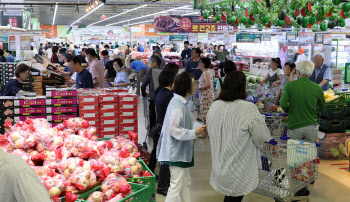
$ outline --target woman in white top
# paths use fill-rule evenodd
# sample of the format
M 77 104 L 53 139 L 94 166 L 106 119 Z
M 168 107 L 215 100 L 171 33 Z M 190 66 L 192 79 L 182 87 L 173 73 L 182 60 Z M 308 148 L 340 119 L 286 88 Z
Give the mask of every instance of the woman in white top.
M 271 61 L 270 67 L 271 67 L 268 73 L 264 79 L 260 81 L 261 86 L 262 85 L 266 82 L 268 81 L 270 86 L 275 82 L 281 80 L 283 74 L 284 74 L 282 69 L 281 62 L 280 58 L 278 57 L 276 58 L 272 58 Z
M 270 133 L 265 123 L 264 118 L 254 104 L 243 100 L 246 98 L 246 76 L 241 72 L 235 71 L 226 75 L 218 101 L 215 101 L 211 106 L 207 116 L 207 127 L 210 138 L 212 161 L 212 167 L 210 183 L 215 190 L 225 195 L 225 202 L 238 201 L 242 201 L 243 197 L 254 190 L 258 185 L 258 169 L 261 168 L 261 157 L 259 148 L 266 142 L 270 141 Z
M 298 79 L 296 73 L 295 75 L 296 67 L 295 63 L 290 62 L 286 62 L 284 66 L 284 73 L 285 73 L 282 77 L 280 82 L 276 81 L 273 85 L 280 85 L 280 89 L 278 94 L 275 100 L 275 105 L 278 106 L 279 104 L 279 100 L 282 95 L 284 88 L 287 82 L 296 80 Z

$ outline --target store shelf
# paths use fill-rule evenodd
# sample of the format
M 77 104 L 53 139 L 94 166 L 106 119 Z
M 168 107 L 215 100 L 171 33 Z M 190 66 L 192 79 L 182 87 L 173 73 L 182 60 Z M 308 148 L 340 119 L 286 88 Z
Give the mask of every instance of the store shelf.
M 235 55 L 238 57 L 249 57 L 254 58 L 267 59 L 273 59 L 271 57 L 267 57 L 257 56 L 249 56 L 239 55 Z

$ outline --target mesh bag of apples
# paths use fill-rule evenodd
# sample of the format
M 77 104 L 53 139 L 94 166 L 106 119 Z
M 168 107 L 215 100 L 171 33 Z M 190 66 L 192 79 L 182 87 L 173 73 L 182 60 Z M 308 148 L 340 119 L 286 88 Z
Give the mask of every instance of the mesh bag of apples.
M 0 148 L 7 152 L 18 156 L 27 162 L 34 170 L 49 193 L 50 197 L 56 202 L 59 197 L 70 196 L 66 198 L 74 198 L 71 194 L 78 194 L 92 189 L 102 183 L 101 192 L 94 192 L 90 197 L 91 201 L 117 201 L 131 194 L 132 193 L 130 185 L 126 182 L 125 178 L 149 176 L 149 171 L 144 172 L 143 167 L 137 160 L 140 155 L 137 147 L 134 142 L 137 137 L 137 133 L 129 132 L 129 136 L 132 140 L 119 136 L 106 141 L 97 141 L 96 128 L 90 127 L 88 122 L 80 118 L 73 118 L 63 122 L 55 127 L 51 127 L 46 119 L 28 119 L 25 121 L 20 121 L 13 125 L 9 122 L 5 122 L 6 133 L 0 136 Z

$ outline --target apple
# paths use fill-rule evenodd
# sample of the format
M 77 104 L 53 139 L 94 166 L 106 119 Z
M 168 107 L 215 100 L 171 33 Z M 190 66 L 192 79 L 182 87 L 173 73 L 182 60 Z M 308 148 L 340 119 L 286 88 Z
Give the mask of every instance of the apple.
M 134 175 L 139 173 L 140 171 L 138 166 L 132 166 L 131 168 L 132 172 Z
M 17 139 L 15 142 L 15 147 L 19 149 L 23 149 L 25 145 L 25 141 L 22 139 Z
M 68 185 L 65 190 L 67 192 L 72 191 L 73 193 L 77 191 L 78 191 L 77 187 L 76 187 L 72 185 Z
M 58 145 L 62 144 L 62 140 L 63 141 L 61 137 L 54 137 L 53 145 L 54 143 L 54 145 Z
M 79 151 L 78 148 L 74 147 L 71 148 L 71 152 L 74 156 L 78 156 Z
M 25 142 L 26 145 L 31 147 L 35 145 L 35 142 L 33 137 L 30 137 L 26 139 Z
M 69 141 L 68 140 L 65 144 L 65 146 L 67 149 L 71 149 L 73 147 L 73 143 Z
M 89 185 L 89 181 L 86 179 L 81 178 L 81 179 L 78 180 L 77 183 L 78 184 L 82 186 L 84 188 L 81 190 L 85 190 Z
M 49 150 L 44 150 L 43 152 L 45 157 L 49 157 L 48 156 L 50 152 Z
M 76 168 L 76 165 L 73 163 L 69 165 L 68 168 L 69 173 L 71 173 L 72 174 Z
M 39 154 L 39 152 L 34 150 L 35 151 L 33 151 L 29 153 L 32 159 L 33 158 L 38 154 Z M 28 149 L 27 152 L 28 154 Z
M 59 188 L 57 187 L 52 187 L 49 191 L 49 192 L 50 197 L 57 196 L 55 195 L 60 195 L 61 192 Z
M 97 183 L 95 182 L 97 182 L 95 177 L 91 177 L 88 181 L 89 181 L 89 185 L 91 185 L 91 186 L 95 184 Z
M 64 171 L 68 169 L 68 163 L 64 160 L 62 161 L 58 164 L 58 169 L 63 172 Z
M 67 180 L 69 178 L 71 174 L 68 170 L 69 169 L 66 169 L 63 174 L 65 178 L 66 176 Z
M 303 180 L 303 176 L 300 174 L 298 174 L 297 177 L 298 180 Z
M 37 147 L 38 152 L 43 152 L 45 149 L 44 145 L 41 143 L 39 143 L 38 142 Z
M 50 178 L 48 179 L 44 182 L 45 187 L 48 189 L 50 189 L 55 186 L 56 182 L 57 181 L 52 178 Z
M 115 191 L 111 189 L 109 189 L 105 192 L 104 193 L 104 194 L 107 199 L 114 195 L 115 193 Z
M 80 180 L 79 176 L 75 175 L 73 176 L 72 176 L 68 179 L 70 179 L 70 182 L 75 183 L 79 182 L 77 181 Z
M 83 168 L 89 171 L 91 171 L 91 166 L 89 162 L 84 162 Z
M 17 131 L 12 133 L 10 134 L 12 135 L 10 135 L 13 141 L 17 141 L 17 140 L 22 138 L 18 132 Z
M 85 174 L 85 178 L 88 179 L 92 176 L 91 175 L 90 171 L 86 171 Z
M 130 143 L 129 145 L 128 143 L 127 148 L 129 151 L 130 152 L 132 152 L 133 147 Z
M 130 166 L 135 165 L 137 161 L 137 159 L 133 157 L 129 159 L 128 162 Z
M 77 145 L 79 146 L 78 147 L 79 151 L 82 151 L 83 152 L 87 150 L 87 145 L 85 143 L 81 143 Z
M 109 188 L 107 184 L 105 183 L 103 183 L 101 187 L 102 192 L 105 193 Z
M 51 162 L 57 161 L 56 160 L 56 156 L 55 152 L 49 152 L 48 157 L 47 155 L 47 160 Z

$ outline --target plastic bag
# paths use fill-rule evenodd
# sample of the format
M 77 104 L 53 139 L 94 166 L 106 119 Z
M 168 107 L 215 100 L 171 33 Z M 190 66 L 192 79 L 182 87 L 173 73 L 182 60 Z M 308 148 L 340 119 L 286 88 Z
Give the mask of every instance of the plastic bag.
M 66 178 L 62 175 L 58 174 L 53 177 L 51 177 L 44 181 L 43 183 L 46 189 L 48 190 L 49 194 L 49 195 L 52 199 L 57 200 L 58 197 L 62 194 L 65 189 L 67 185 Z
M 67 178 L 69 178 L 72 173 L 74 172 L 77 167 L 83 167 L 84 165 L 84 161 L 82 159 L 75 157 L 70 157 L 72 158 L 64 159 L 58 163 L 57 170 Z
M 94 139 L 95 141 L 97 137 L 97 141 L 98 140 L 96 127 L 89 127 L 86 129 L 81 129 L 78 131 L 78 135 L 86 138 L 90 140 Z
M 19 157 L 20 157 L 27 162 L 30 166 L 34 166 L 34 164 L 32 160 L 31 159 L 30 155 L 25 152 L 24 150 L 20 149 L 16 149 L 11 153 L 13 154 Z
M 13 127 L 15 126 L 11 127 L 14 129 L 10 131 L 6 134 L 6 137 L 13 146 L 18 149 L 24 149 L 28 148 L 33 147 L 36 145 L 34 137 L 32 133 L 31 133 L 27 130 L 21 130 L 17 127 L 14 128 Z
M 70 152 L 71 150 L 72 155 L 75 156 L 82 158 L 85 152 L 88 152 L 88 147 L 87 149 L 88 141 L 90 141 L 86 138 L 79 136 L 73 135 L 69 135 L 64 141 L 64 145 Z
M 104 196 L 106 200 L 110 200 L 115 197 L 118 193 L 126 194 L 131 191 L 131 187 L 123 176 L 112 173 L 113 174 L 108 175 L 108 177 L 104 180 L 102 184 L 101 189 L 104 194 Z
M 121 165 L 119 156 L 119 152 L 115 150 L 111 150 L 104 153 L 99 159 L 99 161 L 100 161 L 106 165 L 111 169 L 110 172 L 120 174 L 122 174 L 123 167 Z
M 137 161 L 137 159 L 133 157 L 129 157 L 129 158 L 124 159 L 121 161 L 121 165 L 123 169 L 123 176 L 127 178 L 138 177 L 140 177 L 143 172 L 143 168 L 141 164 Z
M 81 167 L 77 167 L 74 171 L 70 176 L 67 182 L 72 184 L 78 188 L 80 190 L 86 190 L 87 188 L 92 186 L 96 184 L 97 182 L 95 174 L 91 171 Z
M 32 166 L 32 167 L 37 175 L 41 177 L 45 176 L 52 177 L 55 175 L 55 170 L 50 167 L 46 166 Z
M 123 146 L 121 151 L 122 155 L 121 157 L 123 158 L 127 158 L 128 157 L 126 153 L 127 152 L 128 152 L 130 157 L 134 157 L 136 158 L 140 157 L 140 152 L 139 154 L 137 146 L 133 143 L 135 142 L 130 141 L 128 142 Z
M 69 119 L 64 121 L 63 124 L 64 127 L 70 129 L 77 130 L 81 129 L 85 129 L 89 127 L 89 122 L 81 118 L 71 118 Z
M 37 128 L 35 134 L 34 132 L 34 137 L 35 141 L 39 144 L 41 144 L 46 148 L 44 149 L 53 150 L 63 145 L 63 138 L 59 136 L 56 130 L 52 128 L 48 128 L 42 127 L 44 128 Z
M 100 191 L 96 191 L 92 193 L 91 194 L 86 201 L 91 202 L 101 202 L 105 201 L 103 199 L 103 193 Z

